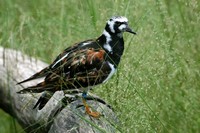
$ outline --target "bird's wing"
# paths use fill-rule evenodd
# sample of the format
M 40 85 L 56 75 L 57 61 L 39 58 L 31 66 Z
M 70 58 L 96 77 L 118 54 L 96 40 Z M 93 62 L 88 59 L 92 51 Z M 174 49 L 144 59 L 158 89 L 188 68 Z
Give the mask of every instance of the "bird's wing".
M 77 88 L 81 87 L 81 85 L 84 87 L 90 85 L 91 83 L 94 85 L 100 83 L 100 81 L 103 82 L 103 78 L 104 80 L 111 70 L 111 69 L 109 65 L 105 60 L 105 59 L 107 55 L 105 51 L 101 48 L 96 48 L 98 49 L 92 48 L 87 48 L 85 49 L 81 49 L 69 54 L 65 59 L 59 62 L 60 65 L 59 65 L 55 71 L 50 74 L 46 76 L 45 81 L 46 83 L 53 84 L 57 83 L 61 84 L 61 82 L 65 83 L 65 86 Z M 87 84 L 82 82 L 86 82 L 87 79 Z M 94 80 L 98 80 L 98 82 L 96 81 L 92 81 Z M 78 84 L 74 86 L 74 83 Z M 75 82 L 80 82 L 78 83 Z
M 44 77 L 57 70 L 62 64 L 60 63 L 64 62 L 62 61 L 67 59 L 65 58 L 69 58 L 67 56 L 71 53 L 72 53 L 78 49 L 82 44 L 86 43 L 93 42 L 93 40 L 86 40 L 86 41 L 79 43 L 76 44 L 72 46 L 65 49 L 62 53 L 58 55 L 56 59 L 54 60 L 52 64 L 47 67 L 36 73 L 30 77 L 22 81 L 17 83 L 18 84 L 19 84 L 30 81 L 31 80 L 32 80 Z
M 38 93 L 36 92 L 41 92 L 45 90 L 52 91 L 56 92 L 54 91 L 65 89 L 75 89 L 84 88 L 84 87 L 96 85 L 105 81 L 112 70 L 108 61 L 105 61 L 107 54 L 102 48 L 86 48 L 78 50 L 77 50 L 71 53 L 59 62 L 59 66 L 56 66 L 56 69 L 52 72 L 47 75 L 44 81 L 40 83 L 35 86 L 32 86 L 20 91 L 19 93 L 33 92 Z

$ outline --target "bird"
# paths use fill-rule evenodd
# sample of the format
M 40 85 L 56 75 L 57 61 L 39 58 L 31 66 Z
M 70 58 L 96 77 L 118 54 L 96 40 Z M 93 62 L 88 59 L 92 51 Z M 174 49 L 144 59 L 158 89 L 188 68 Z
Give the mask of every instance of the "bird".
M 16 84 L 21 84 L 26 82 L 40 78 L 45 78 L 41 82 L 35 85 L 28 87 L 17 92 L 21 94 L 30 93 L 39 93 L 44 92 L 37 102 L 33 108 L 34 109 L 38 107 L 40 111 L 46 104 L 56 91 L 72 90 L 80 90 L 82 94 L 82 101 L 85 108 L 85 112 L 90 116 L 97 118 L 101 115 L 98 111 L 93 111 L 87 103 L 86 98 L 90 89 L 97 85 L 104 83 L 110 79 L 116 71 L 116 70 L 124 51 L 124 44 L 123 33 L 126 32 L 133 34 L 137 34 L 134 30 L 129 27 L 128 20 L 125 16 L 113 16 L 107 20 L 106 25 L 104 29 L 102 34 L 96 39 L 89 39 L 75 44 L 67 48 L 60 54 L 56 58 L 50 65 L 26 79 Z

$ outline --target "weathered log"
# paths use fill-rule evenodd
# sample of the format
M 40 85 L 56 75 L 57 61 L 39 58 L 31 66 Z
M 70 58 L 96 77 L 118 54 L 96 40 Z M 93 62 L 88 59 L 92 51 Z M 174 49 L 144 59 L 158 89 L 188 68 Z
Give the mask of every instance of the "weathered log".
M 119 132 L 117 128 L 118 121 L 115 115 L 112 110 L 105 104 L 99 100 L 100 101 L 91 100 L 93 99 L 88 100 L 88 104 L 95 110 L 99 111 L 102 115 L 99 119 L 93 118 L 85 114 L 85 109 L 81 106 L 82 104 L 81 99 L 77 97 L 70 97 L 66 95 L 61 91 L 55 93 L 53 97 L 42 110 L 32 109 L 41 94 L 30 94 L 32 93 L 24 94 L 17 94 L 16 92 L 22 89 L 27 86 L 33 85 L 39 82 L 39 80 L 35 80 L 21 85 L 16 85 L 16 83 L 27 78 L 33 74 L 44 68 L 47 64 L 43 62 L 33 58 L 27 56 L 18 51 L 7 49 L 0 47 L 0 98 L 1 96 L 0 108 L 1 108 L 12 116 L 16 118 L 26 132 L 35 132 L 42 133 L 46 132 L 53 133 L 71 132 L 76 133 L 113 132 Z

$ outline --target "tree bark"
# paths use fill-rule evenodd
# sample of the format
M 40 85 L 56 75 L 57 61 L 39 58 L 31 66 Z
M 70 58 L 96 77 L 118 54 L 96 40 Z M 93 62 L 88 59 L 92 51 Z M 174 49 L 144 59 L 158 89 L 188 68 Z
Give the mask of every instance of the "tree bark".
M 47 66 L 47 64 L 35 59 L 22 54 L 21 52 L 13 50 L 0 47 L 0 98 L 1 96 L 0 108 L 1 108 L 12 116 L 16 118 L 26 132 L 39 132 L 59 133 L 70 132 L 77 133 L 112 132 L 119 132 L 118 127 L 118 121 L 115 114 L 113 112 L 107 105 L 102 102 L 96 101 L 91 99 L 87 101 L 90 106 L 95 110 L 99 111 L 102 115 L 99 119 L 91 117 L 85 114 L 85 110 L 82 105 L 81 99 L 73 96 L 66 95 L 61 91 L 55 93 L 54 95 L 42 110 L 32 109 L 34 105 L 37 101 L 41 94 L 30 94 L 32 93 L 24 94 L 17 94 L 16 92 L 23 89 L 25 87 L 37 84 L 41 79 L 28 82 L 22 85 L 16 85 L 16 83 L 25 79 Z

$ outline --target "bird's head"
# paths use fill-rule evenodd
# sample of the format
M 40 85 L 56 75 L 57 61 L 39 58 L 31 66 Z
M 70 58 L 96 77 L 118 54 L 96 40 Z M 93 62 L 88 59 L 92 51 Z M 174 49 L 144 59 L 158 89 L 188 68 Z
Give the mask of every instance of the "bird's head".
M 111 34 L 117 34 L 125 32 L 130 32 L 128 33 L 136 34 L 136 32 L 135 32 L 129 27 L 128 23 L 128 19 L 126 17 L 122 16 L 116 16 L 112 17 L 107 21 L 106 28 L 105 28 L 107 32 L 109 32 Z

